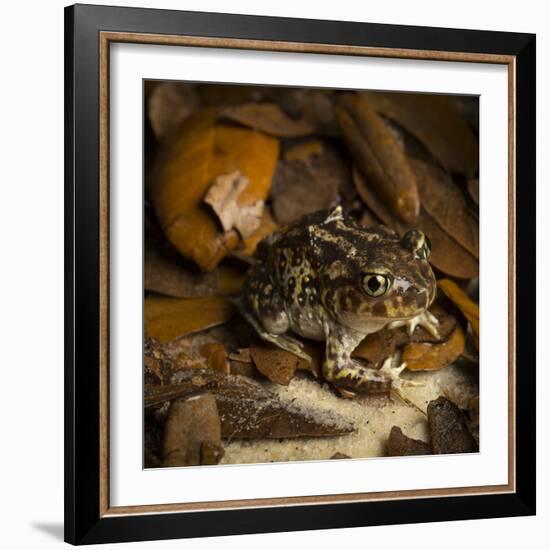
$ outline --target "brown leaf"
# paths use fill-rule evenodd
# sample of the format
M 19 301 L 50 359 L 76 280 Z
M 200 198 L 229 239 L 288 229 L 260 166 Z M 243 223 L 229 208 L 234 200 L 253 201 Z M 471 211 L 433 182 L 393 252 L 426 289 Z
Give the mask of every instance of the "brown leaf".
M 183 299 L 159 296 L 145 297 L 144 310 L 145 330 L 148 335 L 155 338 L 163 344 L 176 338 L 227 322 L 232 316 L 234 312 L 233 306 L 227 300 L 217 297 L 210 297 Z
M 429 260 L 435 267 L 446 274 L 460 278 L 472 278 L 478 276 L 478 263 L 475 257 L 471 254 L 442 229 L 439 225 L 425 209 L 421 208 L 417 227 L 427 235 L 431 242 L 431 252 Z M 397 220 L 358 170 L 354 168 L 353 177 L 357 191 L 364 202 L 385 225 L 402 235 L 406 232 L 409 226 Z
M 401 333 L 394 330 L 387 329 L 383 329 L 374 333 L 368 335 L 355 349 L 352 353 L 352 357 L 361 358 L 375 366 L 379 365 L 388 357 L 392 356 L 399 344 L 399 340 Z
M 474 439 L 467 426 L 467 420 L 463 412 L 459 409 L 457 405 L 443 397 L 439 397 L 438 399 L 430 402 L 427 409 L 429 429 L 430 429 L 432 450 L 434 454 L 448 454 L 477 452 L 478 449 Z
M 261 345 L 250 347 L 250 355 L 258 371 L 275 383 L 284 385 L 288 385 L 293 377 L 298 366 L 300 358 L 275 346 Z
M 237 230 L 243 239 L 247 239 L 253 235 L 259 227 L 264 207 L 264 200 L 259 200 L 252 204 L 245 206 L 240 205 L 238 202 L 240 196 L 249 185 L 249 180 L 237 170 L 230 173 L 217 176 L 206 194 L 204 201 L 212 207 L 218 218 L 225 232 L 230 232 L 233 228 Z
M 327 90 L 279 87 L 270 88 L 270 95 L 273 99 L 291 118 L 307 120 L 315 129 L 317 134 L 335 136 L 338 134 L 338 127 L 335 118 L 332 97 L 335 93 L 331 90 Z
M 206 359 L 208 367 L 214 370 L 227 374 L 229 374 L 230 370 L 229 366 L 228 355 L 223 345 L 216 342 L 214 343 L 209 343 L 205 344 L 200 347 L 200 354 Z
M 319 437 L 343 435 L 353 431 L 353 425 L 341 416 L 331 412 L 324 412 L 314 409 L 301 409 L 291 404 L 281 402 L 277 396 L 252 379 L 236 375 L 226 375 L 210 369 L 187 369 L 179 371 L 175 376 L 178 382 L 168 386 L 146 385 L 144 401 L 146 409 L 158 407 L 165 402 L 199 391 L 207 391 L 215 396 L 221 421 L 222 437 L 226 439 L 255 439 L 276 438 Z
M 317 140 L 300 144 L 287 150 L 283 158 L 278 161 L 271 192 L 273 212 L 278 224 L 289 224 L 310 213 L 333 206 L 337 202 L 339 191 L 350 177 L 349 170 L 336 150 L 327 144 Z
M 172 402 L 169 409 L 164 429 L 163 448 L 162 452 L 163 458 L 162 467 L 172 467 L 208 464 L 217 464 L 224 455 L 224 451 L 221 439 L 221 427 L 215 399 L 211 394 L 200 394 Z
M 279 106 L 272 103 L 246 103 L 244 104 L 229 106 L 222 109 L 220 113 L 220 118 L 230 120 L 272 136 L 286 138 L 293 138 L 306 136 L 311 134 L 315 131 L 315 127 L 306 119 L 294 119 L 289 117 L 281 110 Z
M 393 426 L 390 432 L 387 446 L 388 456 L 410 456 L 431 454 L 431 449 L 430 444 L 423 441 L 410 438 L 404 435 L 400 427 Z
M 446 232 L 464 248 L 478 259 L 479 257 L 479 229 L 477 220 L 468 207 L 464 196 L 448 174 L 434 165 L 413 158 L 410 163 L 415 171 L 423 207 L 438 224 Z
M 205 105 L 212 106 L 236 105 L 255 101 L 262 101 L 267 99 L 269 95 L 270 87 L 264 86 L 259 86 L 232 84 L 198 84 L 197 89 L 198 93 L 202 101 Z
M 479 348 L 479 305 L 475 303 L 469 298 L 467 294 L 462 291 L 454 282 L 448 279 L 438 280 L 438 286 L 451 301 L 460 309 L 466 320 L 470 323 L 476 347 Z
M 373 189 L 367 182 L 359 170 L 354 165 L 353 170 L 353 181 L 359 195 L 363 201 L 382 223 L 391 229 L 392 229 L 401 235 L 405 233 L 407 229 L 407 226 L 396 219 L 385 204 L 381 200 Z
M 168 141 L 157 158 L 152 179 L 151 196 L 157 217 L 164 232 L 169 240 L 184 256 L 193 260 L 205 271 L 212 271 L 223 257 L 238 245 L 240 240 L 236 231 L 223 232 L 213 212 L 204 206 L 203 200 L 208 188 L 217 177 L 237 170 L 251 182 L 239 195 L 238 201 L 239 207 L 248 207 L 266 198 L 271 185 L 271 181 L 279 151 L 279 144 L 277 140 L 245 128 L 224 126 L 216 123 L 217 113 L 214 108 L 197 112 L 184 122 L 172 140 Z
M 464 331 L 460 325 L 457 325 L 447 341 L 438 344 L 422 343 L 409 343 L 403 347 L 402 361 L 406 363 L 408 371 L 429 371 L 438 370 L 450 364 L 458 358 L 463 353 L 465 344 L 465 335 Z
M 440 227 L 430 214 L 428 214 L 422 207 L 418 227 L 427 235 L 431 242 L 431 252 L 429 258 L 430 263 L 445 274 L 464 279 L 470 279 L 478 276 L 479 268 L 477 259 L 460 245 L 444 231 Z
M 429 260 L 436 268 L 445 273 L 460 278 L 472 278 L 478 276 L 478 263 L 475 257 L 471 254 L 446 233 L 424 208 L 421 208 L 417 227 L 427 235 L 431 242 L 432 248 Z M 403 236 L 409 227 L 396 219 L 365 180 L 358 170 L 354 169 L 353 177 L 358 193 L 366 204 L 385 225 Z
M 424 144 L 437 160 L 451 172 L 457 172 L 472 176 L 478 168 L 478 143 L 470 128 L 449 97 L 442 95 L 407 93 L 363 92 L 361 94 L 376 111 L 393 120 L 402 126 Z
M 161 82 L 156 85 L 151 92 L 148 101 L 148 112 L 149 118 L 153 132 L 158 140 L 161 141 L 172 134 L 193 112 L 199 108 L 200 100 L 194 86 L 190 84 L 178 82 Z
M 145 218 L 144 229 L 144 289 L 173 297 L 187 297 L 205 296 L 222 293 L 224 289 L 220 288 L 219 273 L 203 273 L 192 263 L 184 259 L 166 239 L 159 229 L 147 218 Z
M 420 202 L 414 173 L 404 152 L 395 135 L 384 121 L 362 96 L 347 94 L 339 97 L 335 112 L 344 138 L 357 164 L 365 178 L 392 213 L 401 221 L 408 224 L 415 224 L 418 218 Z

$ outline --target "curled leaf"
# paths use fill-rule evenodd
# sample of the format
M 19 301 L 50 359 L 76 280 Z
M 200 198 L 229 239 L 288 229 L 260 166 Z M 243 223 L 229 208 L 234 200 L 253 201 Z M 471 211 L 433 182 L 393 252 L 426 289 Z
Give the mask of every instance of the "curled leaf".
M 144 309 L 145 329 L 147 334 L 162 343 L 227 322 L 232 316 L 234 312 L 233 307 L 227 300 L 217 297 L 208 297 L 184 299 L 159 296 L 145 297 Z
M 408 371 L 432 371 L 441 369 L 450 364 L 458 358 L 463 353 L 465 344 L 465 335 L 464 331 L 460 325 L 456 325 L 448 340 L 441 343 L 409 343 L 403 347 L 402 361 L 406 363 Z
M 206 195 L 204 201 L 211 206 L 217 215 L 225 232 L 230 232 L 234 227 L 239 233 L 243 239 L 249 238 L 258 229 L 264 206 L 264 200 L 259 200 L 247 206 L 239 205 L 238 200 L 240 196 L 249 184 L 249 180 L 237 171 L 217 176 Z
M 364 177 L 394 215 L 402 222 L 413 225 L 418 219 L 420 202 L 414 173 L 404 152 L 396 137 L 389 127 L 363 97 L 351 94 L 341 95 L 336 106 L 336 115 L 343 137 Z
M 416 343 L 438 343 L 447 340 L 454 330 L 456 325 L 456 319 L 445 311 L 440 305 L 436 303 L 430 308 L 430 312 L 438 319 L 439 323 L 438 328 L 439 338 L 436 338 L 421 326 L 417 326 L 410 336 L 405 327 L 401 327 L 392 329 L 385 328 L 374 333 L 369 334 L 353 351 L 352 356 L 362 359 L 370 363 L 374 366 L 380 366 L 385 359 L 394 355 L 397 349 L 405 344 Z

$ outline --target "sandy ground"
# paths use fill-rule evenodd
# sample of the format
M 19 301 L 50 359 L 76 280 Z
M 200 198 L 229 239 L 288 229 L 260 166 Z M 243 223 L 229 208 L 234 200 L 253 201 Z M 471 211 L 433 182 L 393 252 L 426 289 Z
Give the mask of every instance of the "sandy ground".
M 405 434 L 416 439 L 428 440 L 427 419 L 417 408 L 406 404 L 397 397 L 376 396 L 348 399 L 339 398 L 328 386 L 305 376 L 295 377 L 287 387 L 265 382 L 267 386 L 279 396 L 281 400 L 307 410 L 317 409 L 322 417 L 323 412 L 329 410 L 340 415 L 354 424 L 356 432 L 348 435 L 330 438 L 275 440 L 237 441 L 227 443 L 222 464 L 232 464 L 329 459 L 336 453 L 341 453 L 353 458 L 385 456 L 388 434 L 394 425 L 400 426 Z M 455 364 L 436 372 L 428 373 L 407 373 L 403 376 L 423 385 L 416 387 L 407 387 L 404 392 L 405 396 L 424 412 L 429 402 L 442 394 L 455 402 L 459 407 L 466 408 L 469 399 L 477 394 L 475 368 L 467 364 L 459 365 Z

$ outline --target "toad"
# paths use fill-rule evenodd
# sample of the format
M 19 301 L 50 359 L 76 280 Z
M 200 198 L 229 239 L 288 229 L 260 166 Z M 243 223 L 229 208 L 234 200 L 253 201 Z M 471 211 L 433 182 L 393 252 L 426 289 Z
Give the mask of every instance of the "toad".
M 341 207 L 313 213 L 292 225 L 265 238 L 258 246 L 256 253 L 257 263 L 247 273 L 240 302 L 241 311 L 262 338 L 306 360 L 310 359 L 296 335 L 309 339 L 326 341 L 326 352 L 323 367 L 324 378 L 343 392 L 358 393 L 398 387 L 407 383 L 399 377 L 405 365 L 394 367 L 389 359 L 380 370 L 369 368 L 351 358 L 351 353 L 367 335 L 387 327 L 406 326 L 410 334 L 418 324 L 437 337 L 437 320 L 428 310 L 436 294 L 436 281 L 428 260 L 430 245 L 428 238 L 419 230 L 411 230 L 401 237 L 384 226 L 365 228 L 343 214 Z

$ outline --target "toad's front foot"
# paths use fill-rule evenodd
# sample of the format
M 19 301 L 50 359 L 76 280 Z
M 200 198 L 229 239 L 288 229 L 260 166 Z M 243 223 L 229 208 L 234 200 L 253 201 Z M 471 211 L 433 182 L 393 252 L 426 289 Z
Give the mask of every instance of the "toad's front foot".
M 389 329 L 394 329 L 402 326 L 406 326 L 407 333 L 411 336 L 417 326 L 421 326 L 423 328 L 431 335 L 435 338 L 440 339 L 438 327 L 439 325 L 439 321 L 433 314 L 426 310 L 420 314 L 406 321 L 395 321 L 391 322 L 387 325 Z

